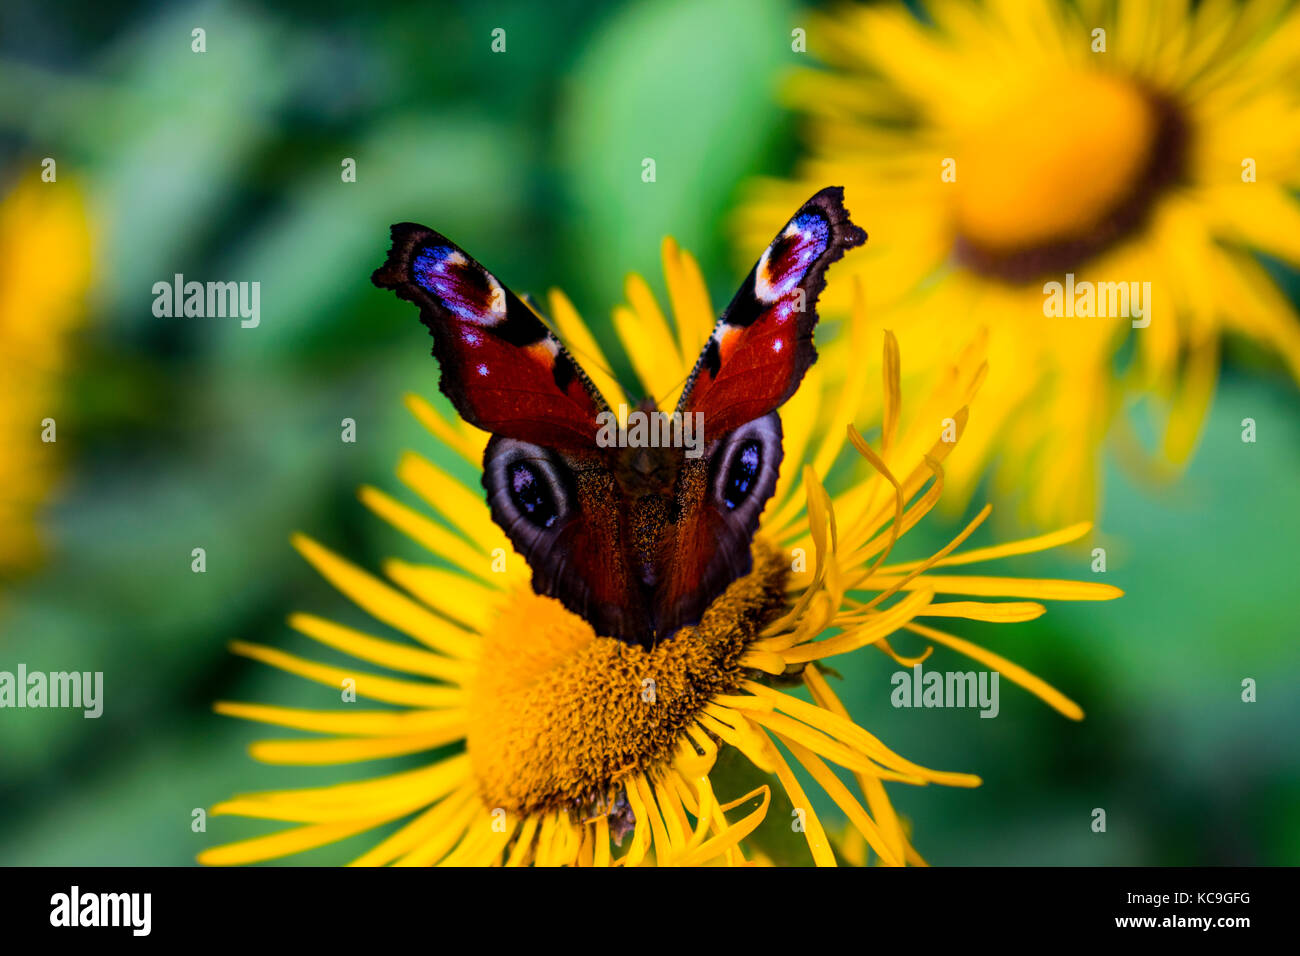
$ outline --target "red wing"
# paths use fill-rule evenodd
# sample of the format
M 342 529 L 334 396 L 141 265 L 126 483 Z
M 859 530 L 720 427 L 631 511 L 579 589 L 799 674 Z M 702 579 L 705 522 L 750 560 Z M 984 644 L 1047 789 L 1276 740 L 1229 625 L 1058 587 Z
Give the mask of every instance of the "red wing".
M 385 264 L 371 275 L 374 284 L 416 304 L 434 339 L 433 353 L 441 368 L 440 387 L 466 421 L 491 433 L 556 448 L 590 450 L 596 447 L 597 415 L 608 408 L 599 392 L 537 316 L 473 258 L 437 232 L 410 222 L 392 226 L 392 246 Z
M 720 436 L 779 407 L 792 396 L 816 356 L 812 335 L 817 321 L 816 301 L 825 284 L 824 271 L 849 249 L 863 244 L 868 236 L 851 221 L 843 203 L 843 187 L 827 187 L 806 202 L 769 245 L 719 320 L 683 391 L 677 412 L 703 412 L 705 429 L 712 436 Z
M 773 412 L 743 425 L 712 445 L 708 459 L 685 459 L 677 484 L 675 506 L 678 515 L 673 534 L 667 537 L 661 561 L 661 579 L 654 598 L 659 633 L 667 635 L 683 625 L 698 622 L 705 610 L 733 581 L 752 569 L 751 542 L 766 504 L 774 492 L 783 456 L 780 416 Z
M 623 637 L 634 642 L 653 637 L 652 622 L 644 589 L 631 551 L 626 523 L 627 502 L 604 458 L 592 453 L 565 455 L 541 446 L 498 436 L 489 441 L 484 456 L 483 482 L 491 514 L 532 568 L 532 582 L 535 592 L 558 599 L 566 608 L 587 620 L 602 635 Z

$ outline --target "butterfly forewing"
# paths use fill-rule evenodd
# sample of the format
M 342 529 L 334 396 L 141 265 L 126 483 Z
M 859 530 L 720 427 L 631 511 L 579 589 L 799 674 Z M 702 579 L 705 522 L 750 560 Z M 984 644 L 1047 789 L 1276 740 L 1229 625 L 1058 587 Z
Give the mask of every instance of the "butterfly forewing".
M 771 412 L 791 397 L 816 357 L 812 336 L 817 322 L 816 303 L 825 283 L 825 270 L 849 249 L 865 243 L 867 235 L 851 221 L 844 206 L 842 187 L 827 187 L 808 200 L 785 225 L 762 254 L 717 323 L 690 376 L 678 405 L 678 412 L 703 412 L 706 433 L 720 435 Z
M 431 229 L 410 222 L 392 226 L 392 245 L 387 262 L 371 276 L 373 282 L 416 304 L 434 339 L 433 352 L 441 368 L 440 387 L 466 421 L 491 433 L 557 448 L 585 450 L 593 447 L 598 414 L 608 407 L 600 394 L 546 326 L 518 297 L 458 246 Z

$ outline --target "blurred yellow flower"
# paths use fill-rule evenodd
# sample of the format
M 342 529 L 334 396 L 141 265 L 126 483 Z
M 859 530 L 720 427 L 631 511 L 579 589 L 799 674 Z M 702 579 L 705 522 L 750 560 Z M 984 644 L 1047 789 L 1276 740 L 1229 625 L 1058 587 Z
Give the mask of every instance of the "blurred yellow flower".
M 91 265 L 91 240 L 83 200 L 77 186 L 63 180 L 46 184 L 32 174 L 0 201 L 0 449 L 0 576 L 7 576 L 34 565 L 42 551 L 38 509 L 48 498 L 58 473 L 58 443 L 41 440 L 50 435 L 45 419 L 55 419 L 53 437 L 57 438 L 59 394 L 72 350 L 70 336 L 83 319 Z
M 841 8 L 808 24 L 808 48 L 831 69 L 800 71 L 786 90 L 792 106 L 806 114 L 806 153 L 791 181 L 756 182 L 736 222 L 742 248 L 750 249 L 772 219 L 816 182 L 845 182 L 848 204 L 872 223 L 870 243 L 845 258 L 865 278 L 871 311 L 898 333 L 909 377 L 944 374 L 955 336 L 987 326 L 990 378 L 981 399 L 981 414 L 951 475 L 954 504 L 962 505 L 991 460 L 998 459 L 999 493 L 1019 489 L 1024 517 L 1041 526 L 1095 515 L 1101 444 L 1113 423 L 1119 450 L 1157 475 L 1174 474 L 1193 448 L 1217 378 L 1221 334 L 1238 332 L 1275 350 L 1300 379 L 1300 321 L 1253 254 L 1258 251 L 1300 266 L 1300 210 L 1291 191 L 1300 185 L 1300 12 L 1285 2 L 1090 2 L 925 2 L 919 19 L 900 5 Z M 1160 454 L 1146 455 L 1120 408 L 1143 395 L 1150 395 L 1163 437 Z M 1049 281 L 1090 297 L 1079 309 L 1051 312 Z M 846 289 L 832 285 L 824 313 L 847 310 Z M 1119 293 L 1148 290 L 1147 302 L 1124 309 Z
M 396 826 L 354 861 L 364 865 L 756 864 L 768 859 L 747 840 L 764 818 L 775 783 L 801 812 L 810 863 L 835 865 L 833 847 L 793 767 L 801 766 L 863 837 L 845 860 L 922 863 L 886 793 L 885 782 L 976 786 L 976 776 L 928 770 L 898 755 L 851 719 L 818 666 L 823 660 L 872 646 L 910 667 L 888 642 L 891 634 L 908 631 L 934 644 L 958 651 L 1036 694 L 1071 719 L 1083 716 L 1077 705 L 1003 657 L 931 625 L 951 617 L 1013 624 L 1043 614 L 1042 600 L 1108 600 L 1121 592 L 1098 583 L 933 573 L 941 569 L 1050 548 L 1086 535 L 1088 524 L 998 547 L 957 550 L 988 514 L 987 507 L 943 549 L 923 560 L 886 564 L 898 540 L 933 508 L 944 489 L 944 462 L 966 426 L 968 405 L 984 375 L 979 337 L 960 355 L 952 374 L 914 409 L 902 408 L 896 342 L 886 334 L 883 429 L 875 449 L 852 427 L 871 385 L 859 359 L 871 337 L 860 297 L 843 334 L 828 342 L 794 398 L 782 408 L 785 460 L 754 544 L 754 569 L 711 604 L 701 621 L 649 650 L 596 634 L 587 622 L 531 588 L 527 566 L 491 517 L 481 489 L 414 452 L 402 458 L 397 475 L 438 515 L 436 520 L 371 487 L 360 492 L 367 507 L 433 553 L 437 565 L 388 560 L 381 580 L 304 536 L 294 544 L 321 574 L 366 612 L 411 640 L 375 636 L 313 615 L 295 614 L 289 626 L 310 639 L 401 676 L 321 664 L 273 648 L 239 642 L 236 652 L 335 689 L 354 685 L 356 694 L 392 708 L 307 710 L 248 703 L 219 703 L 220 713 L 326 736 L 254 743 L 253 757 L 278 764 L 323 766 L 433 751 L 425 766 L 359 782 L 238 796 L 211 811 L 292 823 L 292 828 L 206 850 L 199 862 L 236 865 L 282 857 L 391 825 Z M 668 240 L 662 253 L 674 321 L 670 323 L 641 277 L 627 280 L 629 306 L 615 310 L 615 327 L 646 393 L 673 396 L 710 333 L 715 316 L 695 260 Z M 627 401 L 588 329 L 562 293 L 551 293 L 556 330 L 612 405 Z M 407 405 L 440 444 L 478 470 L 488 436 L 413 396 Z M 773 780 L 742 796 L 716 793 L 711 773 L 720 748 L 734 748 Z M 873 476 L 830 495 L 822 483 L 842 456 L 864 458 Z M 852 772 L 862 795 L 853 794 L 830 765 Z

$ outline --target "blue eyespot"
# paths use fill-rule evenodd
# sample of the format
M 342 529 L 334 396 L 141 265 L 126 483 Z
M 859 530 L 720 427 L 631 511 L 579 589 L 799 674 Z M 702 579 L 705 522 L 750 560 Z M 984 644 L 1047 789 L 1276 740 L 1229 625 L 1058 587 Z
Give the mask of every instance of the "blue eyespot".
M 728 509 L 733 510 L 746 500 L 755 486 L 762 466 L 762 444 L 756 439 L 750 439 L 744 443 L 731 459 L 723 489 L 723 499 Z
M 518 511 L 528 522 L 541 529 L 550 528 L 560 516 L 556 499 L 545 477 L 533 466 L 524 462 L 517 462 L 509 467 L 510 496 Z

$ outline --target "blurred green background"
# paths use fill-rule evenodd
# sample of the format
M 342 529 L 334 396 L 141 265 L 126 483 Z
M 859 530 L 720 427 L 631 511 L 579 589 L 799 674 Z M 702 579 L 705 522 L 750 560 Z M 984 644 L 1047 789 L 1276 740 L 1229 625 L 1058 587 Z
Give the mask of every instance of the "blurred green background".
M 414 551 L 355 500 L 365 481 L 410 500 L 390 472 L 403 448 L 440 453 L 400 405 L 404 391 L 436 396 L 436 370 L 413 310 L 369 285 L 395 220 L 425 221 L 470 249 L 519 292 L 563 287 L 606 344 L 625 273 L 638 270 L 660 291 L 659 239 L 669 232 L 698 255 L 719 303 L 738 283 L 725 220 L 745 176 L 790 169 L 795 119 L 774 105 L 777 80 L 796 60 L 787 38 L 804 16 L 792 3 L 715 0 L 531 4 L 498 0 L 488 4 L 216 4 L 12 3 L 0 11 L 0 175 L 32 177 L 47 154 L 86 190 L 97 245 L 90 322 L 74 343 L 75 366 L 58 417 L 67 473 L 45 517 L 52 551 L 43 568 L 7 585 L 0 621 L 0 670 L 103 670 L 106 708 L 98 721 L 74 711 L 0 711 L 0 864 L 189 864 L 200 848 L 269 829 L 251 822 L 211 819 L 207 833 L 191 832 L 191 811 L 241 791 L 323 783 L 395 769 L 403 760 L 341 768 L 271 768 L 248 760 L 247 742 L 283 733 L 212 715 L 216 698 L 321 706 L 315 686 L 227 654 L 235 637 L 304 650 L 283 624 L 294 609 L 361 620 L 287 545 L 290 532 L 302 529 L 365 566 Z M 931 767 L 980 773 L 979 790 L 893 788 L 922 854 L 937 864 L 1203 864 L 1300 863 L 1300 680 L 1294 551 L 1300 532 L 1300 413 L 1294 384 L 1233 346 L 1198 453 L 1178 486 L 1156 492 L 1109 466 L 1098 540 L 1109 548 L 1108 580 L 1129 592 L 1119 603 L 1053 606 L 1037 623 L 959 630 L 1041 675 L 1083 706 L 1088 719 L 1074 725 L 1005 681 L 998 720 L 964 710 L 893 710 L 888 701 L 893 662 L 866 652 L 840 662 L 841 691 L 855 718 L 905 756 Z M 151 286 L 179 272 L 191 278 L 261 281 L 261 327 L 241 330 L 237 319 L 155 319 Z M 1087 550 L 1015 559 L 1000 574 L 1089 576 Z M 959 523 L 931 520 L 909 536 L 907 558 L 948 539 Z M 289 862 L 342 862 L 373 840 L 363 837 Z M 356 445 L 338 440 L 343 417 L 359 423 Z M 1245 416 L 1260 422 L 1256 445 L 1239 440 Z M 1240 702 L 1242 678 L 1258 680 L 1259 702 Z M 207 573 L 190 572 L 191 548 L 207 549 Z M 640 182 L 643 156 L 656 157 L 657 183 Z M 1092 808 L 1107 809 L 1108 833 L 1090 831 Z M 190 52 L 192 28 L 206 29 L 207 53 Z M 356 158 L 357 182 L 341 183 L 342 158 Z M 490 51 L 495 27 L 506 29 L 507 53 Z M 936 667 L 967 663 L 939 651 Z

